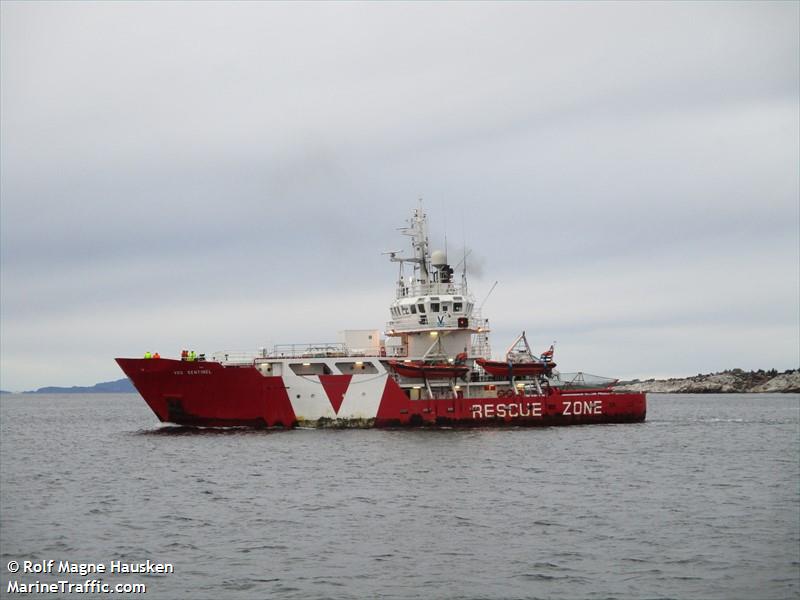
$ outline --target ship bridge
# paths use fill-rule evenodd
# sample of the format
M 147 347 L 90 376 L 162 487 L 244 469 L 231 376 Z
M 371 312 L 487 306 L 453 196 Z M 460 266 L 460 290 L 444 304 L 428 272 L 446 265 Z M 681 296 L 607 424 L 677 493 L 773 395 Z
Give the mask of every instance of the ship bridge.
M 389 308 L 391 318 L 386 325 L 386 351 L 388 356 L 417 357 L 429 357 L 434 350 L 451 358 L 462 353 L 470 358 L 490 356 L 488 319 L 483 318 L 468 287 L 466 272 L 466 254 L 457 266 L 462 267 L 460 284 L 454 281 L 454 269 L 448 262 L 446 251 L 441 250 L 429 251 L 427 217 L 420 206 L 401 232 L 410 237 L 413 255 L 409 257 L 400 256 L 401 251 L 388 252 L 391 261 L 400 264 L 395 297 Z

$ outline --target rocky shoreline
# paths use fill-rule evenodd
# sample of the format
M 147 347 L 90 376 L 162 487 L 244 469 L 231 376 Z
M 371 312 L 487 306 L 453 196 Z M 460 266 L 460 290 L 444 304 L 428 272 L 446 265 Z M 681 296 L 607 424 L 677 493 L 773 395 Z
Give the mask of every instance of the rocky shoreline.
M 761 370 L 748 372 L 740 369 L 734 369 L 712 374 L 699 374 L 695 376 L 686 378 L 654 379 L 645 380 L 621 381 L 613 387 L 617 391 L 660 393 L 800 393 L 800 370 L 792 370 L 779 373 L 773 369 L 768 371 Z

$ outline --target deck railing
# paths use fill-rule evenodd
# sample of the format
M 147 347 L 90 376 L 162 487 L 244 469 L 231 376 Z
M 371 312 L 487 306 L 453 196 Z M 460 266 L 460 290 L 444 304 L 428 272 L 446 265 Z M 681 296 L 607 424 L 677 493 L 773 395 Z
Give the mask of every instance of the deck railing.
M 252 364 L 256 359 L 311 358 L 350 357 L 379 356 L 379 350 L 374 348 L 362 349 L 349 348 L 345 343 L 327 342 L 323 343 L 297 344 L 283 344 L 275 345 L 272 349 L 262 348 L 256 351 L 217 351 L 212 354 L 211 360 L 222 363 L 235 364 Z
M 431 295 L 459 295 L 468 296 L 468 291 L 467 286 L 451 282 L 447 283 L 437 282 L 422 284 L 416 282 L 409 285 L 397 287 L 397 297 L 401 298 Z

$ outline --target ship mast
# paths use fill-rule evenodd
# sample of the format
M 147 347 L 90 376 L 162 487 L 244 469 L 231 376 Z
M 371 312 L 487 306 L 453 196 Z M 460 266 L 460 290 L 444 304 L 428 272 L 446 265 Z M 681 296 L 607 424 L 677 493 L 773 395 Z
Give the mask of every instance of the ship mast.
M 430 261 L 428 231 L 427 217 L 422 208 L 420 199 L 420 206 L 415 210 L 412 218 L 408 220 L 408 226 L 400 228 L 401 233 L 412 238 L 412 247 L 414 254 L 413 258 L 408 258 L 397 256 L 398 252 L 390 252 L 390 261 L 400 263 L 400 268 L 398 284 L 398 297 L 419 293 L 422 288 L 430 283 Z M 413 263 L 413 275 L 405 280 L 403 263 Z

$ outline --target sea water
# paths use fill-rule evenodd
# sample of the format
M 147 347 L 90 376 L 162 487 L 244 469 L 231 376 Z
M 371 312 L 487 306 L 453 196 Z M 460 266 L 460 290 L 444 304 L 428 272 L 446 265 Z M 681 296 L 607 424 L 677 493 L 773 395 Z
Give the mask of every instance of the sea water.
M 720 598 L 797 598 L 800 594 L 800 395 L 649 395 L 646 423 L 533 429 L 329 430 L 262 431 L 242 429 L 192 429 L 160 424 L 137 394 L 111 395 L 3 395 L 0 402 L 0 596 L 70 597 L 67 591 L 44 594 L 47 584 L 85 586 L 86 597 L 106 597 L 99 585 L 124 586 L 113 597 L 167 598 Z M 123 593 L 143 584 L 147 594 Z

